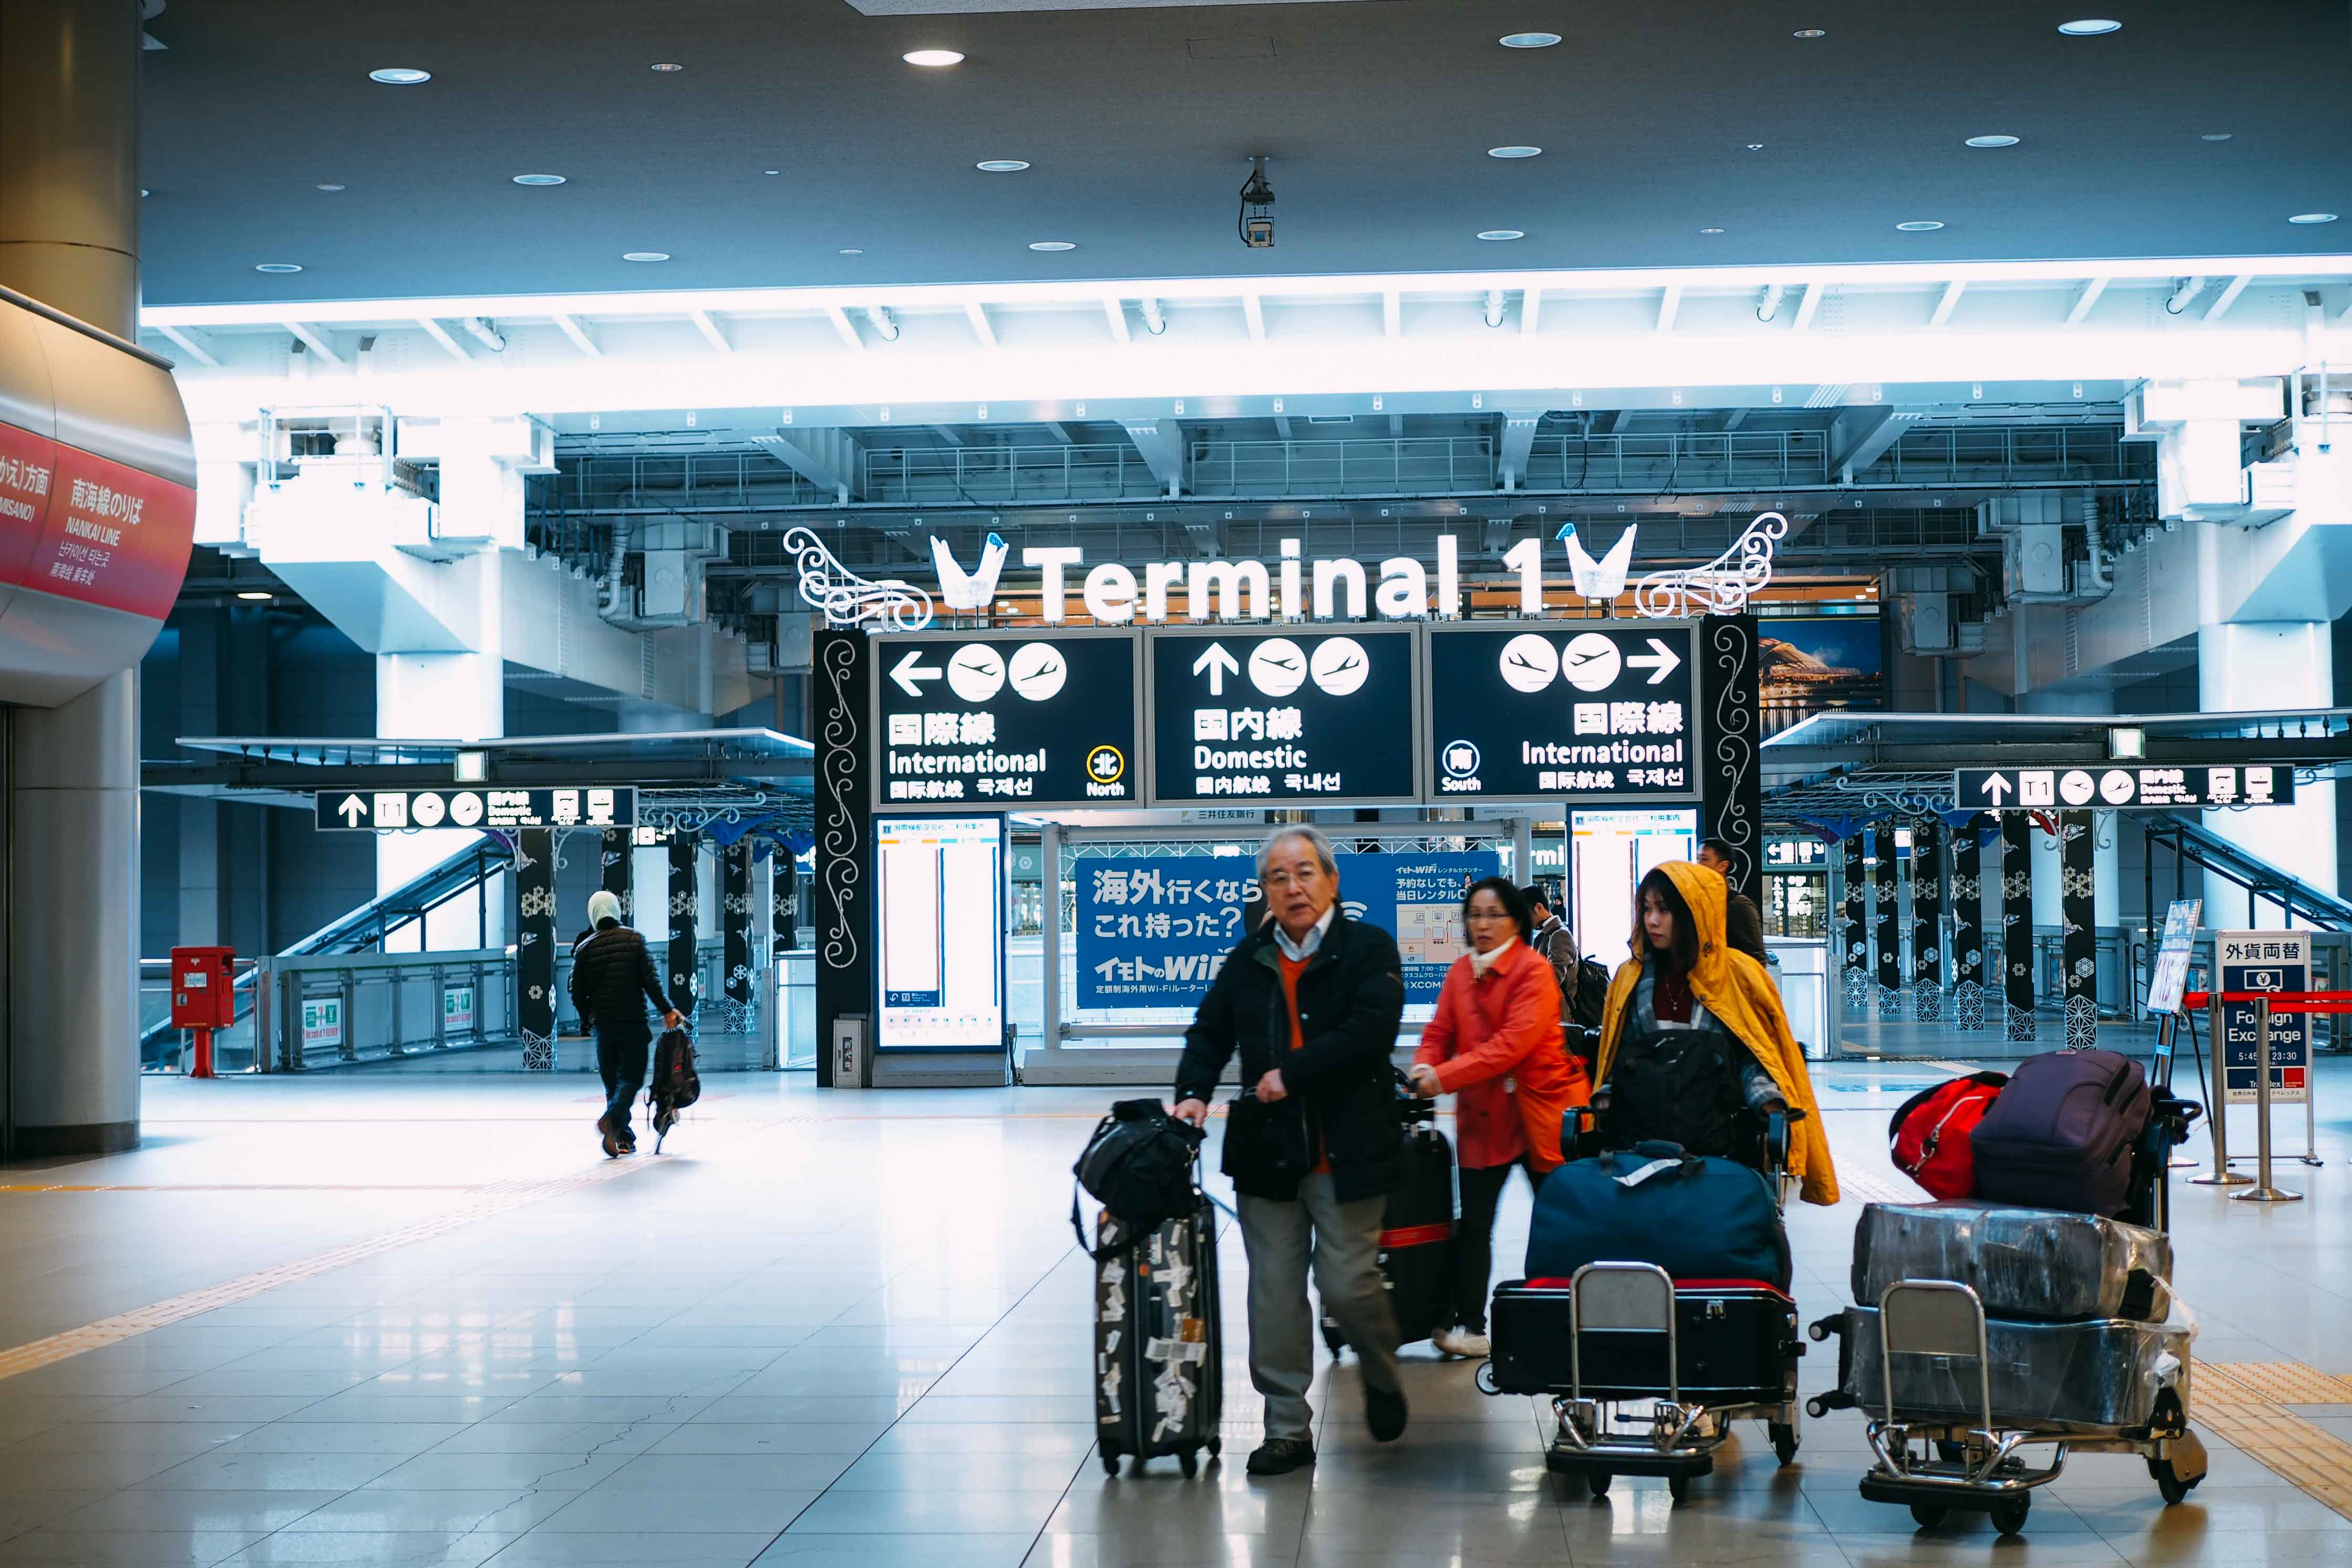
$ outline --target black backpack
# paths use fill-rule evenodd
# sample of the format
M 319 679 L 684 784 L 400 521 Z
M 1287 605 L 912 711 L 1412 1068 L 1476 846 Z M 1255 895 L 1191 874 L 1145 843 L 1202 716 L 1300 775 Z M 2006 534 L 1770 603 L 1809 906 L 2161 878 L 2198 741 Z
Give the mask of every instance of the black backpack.
M 669 1029 L 662 1035 L 656 1047 L 648 1092 L 656 1138 L 656 1152 L 668 1130 L 676 1123 L 677 1112 L 698 1102 L 701 1087 L 691 1040 L 684 1029 Z
M 1580 960 L 1575 968 L 1573 978 L 1573 994 L 1569 1002 L 1570 1022 L 1588 1028 L 1599 1028 L 1602 1026 L 1611 978 L 1610 971 L 1598 960 L 1588 956 Z
M 1744 1047 L 1721 1029 L 1664 1029 L 1640 1042 L 1622 1042 L 1610 1071 L 1610 1099 L 1601 1127 L 1607 1147 L 1622 1148 L 1648 1141 L 1677 1143 L 1688 1155 L 1729 1158 L 1751 1164 L 1756 1156 L 1741 1123 L 1746 1103 L 1738 1065 Z
M 1073 1169 L 1077 1184 L 1099 1203 L 1130 1237 L 1150 1231 L 1171 1217 L 1189 1213 L 1197 1205 L 1195 1167 L 1206 1132 L 1169 1116 L 1162 1102 L 1155 1099 L 1119 1101 L 1097 1127 Z M 1078 1200 L 1074 1188 L 1070 1218 L 1080 1246 L 1098 1257 L 1108 1255 L 1089 1243 L 1079 1225 Z

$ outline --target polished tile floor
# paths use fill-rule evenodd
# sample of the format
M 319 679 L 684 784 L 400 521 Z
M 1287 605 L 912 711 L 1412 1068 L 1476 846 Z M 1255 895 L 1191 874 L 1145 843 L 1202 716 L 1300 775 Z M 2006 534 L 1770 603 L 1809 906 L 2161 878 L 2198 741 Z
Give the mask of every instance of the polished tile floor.
M 1570 1495 L 1545 1474 L 1538 1406 L 1475 1393 L 1469 1366 L 1421 1357 L 1408 1368 L 1412 1428 L 1391 1447 L 1369 1441 L 1351 1364 L 1324 1373 L 1318 1466 L 1267 1484 L 1240 1473 L 1256 1413 L 1244 1370 L 1239 1239 L 1228 1234 L 1228 1461 L 1187 1482 L 1172 1463 L 1108 1480 L 1091 1454 L 1087 1274 L 1066 1227 L 1069 1162 L 1108 1094 L 1095 1090 L 823 1093 L 803 1075 L 718 1077 L 666 1157 L 609 1167 L 593 1147 L 593 1089 L 574 1079 L 363 1076 L 152 1084 L 144 1149 L 116 1158 L 0 1170 L 0 1563 L 841 1564 L 1000 1565 L 1750 1563 L 1778 1568 L 1991 1561 L 2352 1563 L 2352 1521 L 2225 1444 L 2189 1505 L 2164 1510 L 2137 1460 L 2083 1457 L 2036 1505 L 2025 1538 L 1999 1543 L 1979 1522 L 1915 1533 L 1902 1510 L 1861 1500 L 1862 1421 L 1847 1413 L 1809 1426 L 1800 1464 L 1783 1473 L 1753 1439 L 1677 1508 L 1660 1484 L 1622 1480 L 1604 1501 Z M 2352 1123 L 2333 1113 L 2320 1126 L 2326 1169 L 2282 1169 L 2311 1201 L 2266 1212 L 2179 1184 L 2180 1291 L 2201 1313 L 2201 1356 L 2352 1373 L 2352 1232 L 2345 1202 Z M 1822 1069 L 1828 1122 L 1856 1193 L 1839 1209 L 1792 1215 L 1801 1302 L 1810 1319 L 1840 1303 L 1858 1204 L 1902 1189 L 1879 1151 L 1886 1111 L 1936 1069 L 1892 1063 Z M 1496 1247 L 1507 1267 L 1525 1232 L 1526 1192 L 1514 1188 Z M 2305 1408 L 2326 1443 L 2352 1433 L 2351 1404 Z M 2330 1062 L 2320 1077 L 2323 1107 L 2352 1105 L 2352 1076 Z M 1814 1355 L 1807 1387 L 1832 1381 L 1830 1357 Z

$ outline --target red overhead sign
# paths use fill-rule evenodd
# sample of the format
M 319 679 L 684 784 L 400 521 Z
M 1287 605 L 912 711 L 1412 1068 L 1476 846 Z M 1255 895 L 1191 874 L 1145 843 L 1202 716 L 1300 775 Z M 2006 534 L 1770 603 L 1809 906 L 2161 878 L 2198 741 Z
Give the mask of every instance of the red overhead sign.
M 160 620 L 168 616 L 184 578 L 193 541 L 195 497 L 193 489 L 0 422 L 0 583 Z

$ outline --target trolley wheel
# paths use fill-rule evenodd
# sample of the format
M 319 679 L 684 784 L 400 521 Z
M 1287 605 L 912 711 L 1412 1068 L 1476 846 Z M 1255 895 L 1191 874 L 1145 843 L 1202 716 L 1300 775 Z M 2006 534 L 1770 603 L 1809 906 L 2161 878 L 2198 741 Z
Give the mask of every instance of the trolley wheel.
M 2147 1460 L 2148 1472 L 2156 1483 L 2165 1504 L 2170 1506 L 2183 1502 L 2198 1482 L 2194 1480 L 2183 1481 L 2179 1476 L 2171 1461 L 2151 1458 Z
M 1192 1450 L 1188 1450 L 1180 1456 L 1180 1466 L 1181 1473 L 1186 1479 L 1192 1479 L 1197 1475 L 1199 1467 L 1197 1453 Z
M 1668 1488 L 1672 1500 L 1678 1503 L 1686 1500 L 1689 1489 L 1689 1478 L 1682 1475 L 1675 1475 L 1667 1477 Z
M 2000 1535 L 2007 1536 L 2017 1534 L 2024 1528 L 2030 1510 L 2030 1496 L 2021 1496 L 2014 1500 L 1990 1510 L 1990 1520 Z
M 1825 1418 L 1830 1412 L 1826 1401 L 1822 1396 L 1815 1395 L 1807 1400 L 1805 1407 L 1808 1415 L 1816 1420 Z
M 1608 1470 L 1596 1469 L 1587 1472 L 1587 1484 L 1595 1499 L 1606 1496 L 1613 1478 Z
M 1795 1426 L 1790 1423 L 1769 1422 L 1768 1431 L 1778 1464 L 1784 1468 L 1794 1461 L 1800 1447 L 1800 1437 Z
M 1934 1529 L 1939 1527 L 1947 1519 L 1948 1510 L 1941 1505 L 1924 1503 L 1912 1503 L 1910 1507 L 1910 1511 L 1917 1526 L 1923 1529 Z
M 1119 1467 L 1118 1456 L 1107 1454 L 1102 1457 L 1101 1463 L 1106 1476 L 1113 1478 L 1118 1477 Z

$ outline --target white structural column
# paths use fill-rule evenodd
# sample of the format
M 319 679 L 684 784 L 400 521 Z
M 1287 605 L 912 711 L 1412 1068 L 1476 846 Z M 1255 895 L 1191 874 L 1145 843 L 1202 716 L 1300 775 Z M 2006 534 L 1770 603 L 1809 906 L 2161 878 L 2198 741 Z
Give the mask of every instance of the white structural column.
M 2331 627 L 2324 622 L 2254 622 L 2209 625 L 2199 629 L 2200 708 L 2208 712 L 2332 706 L 2333 699 Z M 2298 785 L 2294 805 L 2205 812 L 2205 826 L 2252 854 L 2325 892 L 2338 891 L 2336 789 L 2333 780 Z M 2284 924 L 2284 910 L 2269 899 L 2250 910 L 2247 892 L 2217 873 L 2206 874 L 2204 922 L 2212 927 L 2251 929 Z

